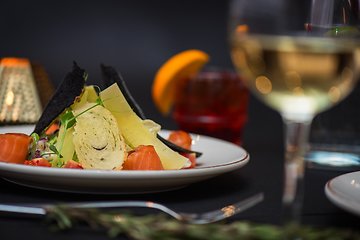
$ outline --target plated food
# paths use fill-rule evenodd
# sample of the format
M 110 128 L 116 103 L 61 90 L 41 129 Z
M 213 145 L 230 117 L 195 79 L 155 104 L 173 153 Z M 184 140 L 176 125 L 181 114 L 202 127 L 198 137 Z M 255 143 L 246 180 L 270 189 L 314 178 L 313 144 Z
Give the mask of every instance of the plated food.
M 0 162 L 0 176 L 9 182 L 28 187 L 54 191 L 84 193 L 97 194 L 130 194 L 149 193 L 167 191 L 181 188 L 191 184 L 210 179 L 242 168 L 250 161 L 250 157 L 246 150 L 237 145 L 223 140 L 196 134 L 190 134 L 192 139 L 192 149 L 202 153 L 201 157 L 196 159 L 196 166 L 190 169 L 149 171 L 138 170 L 125 171 L 124 169 L 119 171 L 115 170 L 98 170 L 59 168 L 53 167 L 32 167 L 22 164 L 11 164 Z M 34 128 L 33 124 L 26 126 L 7 126 L 0 128 L 0 133 L 13 132 L 23 132 L 30 135 Z M 159 134 L 164 138 L 168 140 L 171 130 L 160 130 Z
M 0 161 L 4 162 L 46 167 L 111 170 L 173 170 L 187 168 L 195 166 L 196 153 L 190 150 L 192 140 L 188 133 L 174 131 L 169 139 L 181 139 L 175 144 L 169 144 L 157 136 L 162 127 L 152 121 L 144 119 L 138 107 L 127 90 L 123 95 L 124 84 L 115 80 L 107 83 L 108 87 L 101 91 L 99 87 L 86 85 L 87 77 L 84 70 L 74 63 L 73 68 L 66 76 L 48 103 L 33 132 L 30 136 L 25 134 L 11 133 L 0 135 Z

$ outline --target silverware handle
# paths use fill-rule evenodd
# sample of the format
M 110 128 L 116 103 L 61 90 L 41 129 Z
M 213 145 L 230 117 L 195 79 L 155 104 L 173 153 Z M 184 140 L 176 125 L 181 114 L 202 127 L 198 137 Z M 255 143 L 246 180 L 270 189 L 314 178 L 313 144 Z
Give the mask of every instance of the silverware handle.
M 29 214 L 42 215 L 46 215 L 46 210 L 41 207 L 36 207 L 20 206 L 10 205 L 0 204 L 0 212 L 4 212 L 19 213 Z

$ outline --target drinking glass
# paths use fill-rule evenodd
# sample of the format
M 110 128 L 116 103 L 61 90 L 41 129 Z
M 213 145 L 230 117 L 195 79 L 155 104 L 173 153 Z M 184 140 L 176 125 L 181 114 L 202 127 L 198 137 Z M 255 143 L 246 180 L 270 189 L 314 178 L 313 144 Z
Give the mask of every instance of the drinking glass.
M 330 108 L 344 99 L 353 89 L 357 83 L 360 70 L 360 62 L 359 31 L 357 27 L 356 9 L 352 10 L 348 0 L 231 0 L 229 11 L 229 37 L 231 49 L 231 56 L 235 67 L 252 94 L 257 97 L 263 102 L 280 113 L 285 126 L 285 157 L 282 223 L 300 226 L 304 187 L 304 156 L 306 152 L 310 127 L 312 120 L 316 114 Z
M 177 89 L 176 99 L 172 116 L 180 130 L 218 138 L 240 145 L 242 144 L 242 130 L 247 121 L 248 91 L 243 82 L 233 69 L 224 69 L 216 67 L 208 67 L 194 75 L 190 76 L 183 87 Z

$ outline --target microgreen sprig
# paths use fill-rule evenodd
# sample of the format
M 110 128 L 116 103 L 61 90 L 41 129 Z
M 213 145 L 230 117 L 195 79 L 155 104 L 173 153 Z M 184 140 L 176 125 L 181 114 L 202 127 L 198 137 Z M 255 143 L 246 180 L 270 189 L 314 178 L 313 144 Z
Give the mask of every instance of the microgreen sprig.
M 84 77 L 83 75 L 85 82 L 86 82 L 88 78 L 88 73 L 84 73 Z
M 67 129 L 71 127 L 75 124 L 75 119 L 73 113 L 68 108 L 65 113 L 60 117 L 61 124 L 64 124 L 64 132 L 63 132 L 59 148 L 59 150 L 57 150 L 55 145 L 51 145 L 50 148 L 53 152 L 57 154 L 57 159 L 56 163 L 58 167 L 62 167 L 64 163 L 63 161 L 59 161 L 61 160 L 59 159 L 64 157 L 60 154 L 62 149 L 65 138 L 66 132 Z
M 50 147 L 50 151 L 51 150 L 56 154 L 62 158 L 63 156 L 57 151 L 59 150 L 57 150 L 55 145 L 50 145 L 49 149 Z M 41 156 L 46 155 L 50 155 L 50 153 L 45 153 Z
M 62 136 L 59 148 L 58 150 L 55 145 L 51 145 L 50 148 L 56 155 L 57 153 L 57 159 L 56 163 L 57 167 L 61 167 L 64 165 L 64 161 L 59 161 L 61 160 L 59 159 L 64 157 L 60 154 L 65 140 L 66 130 L 71 129 L 69 128 L 73 127 L 76 122 L 76 118 L 90 110 L 98 106 L 100 106 L 105 107 L 103 102 L 110 99 L 101 100 L 101 91 L 99 87 L 95 85 L 94 85 L 99 91 L 99 95 L 97 99 L 95 101 L 96 104 L 86 109 L 77 115 L 75 117 L 74 115 L 70 108 L 66 109 L 66 112 L 61 116 L 60 121 L 64 126 L 64 132 Z M 87 78 L 87 75 L 84 77 Z

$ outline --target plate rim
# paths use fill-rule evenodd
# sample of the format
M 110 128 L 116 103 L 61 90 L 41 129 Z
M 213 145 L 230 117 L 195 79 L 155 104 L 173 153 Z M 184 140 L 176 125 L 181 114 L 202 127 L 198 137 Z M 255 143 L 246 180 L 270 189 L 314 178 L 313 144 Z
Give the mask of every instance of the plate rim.
M 24 171 L 27 169 L 32 169 L 30 174 L 36 174 L 33 172 L 48 173 L 50 176 L 50 173 L 68 173 L 76 173 L 78 177 L 78 172 L 80 175 L 84 175 L 93 174 L 91 175 L 99 174 L 116 175 L 123 175 L 125 177 L 141 174 L 147 177 L 153 177 L 153 175 L 158 176 L 171 174 L 171 176 L 180 177 L 176 175 L 183 175 L 183 172 L 192 173 L 190 174 L 200 173 L 204 173 L 205 176 L 209 171 L 206 170 L 215 169 L 222 169 L 226 172 L 224 168 L 228 167 L 230 168 L 234 167 L 235 169 L 237 165 L 247 164 L 250 159 L 250 155 L 246 150 L 243 158 L 230 162 L 217 165 L 208 166 L 200 167 L 196 167 L 191 169 L 187 169 L 157 170 L 121 170 L 117 171 L 111 170 L 82 169 L 71 169 L 55 168 L 51 168 L 36 166 L 32 166 L 20 164 L 16 164 L 0 162 L 0 177 L 3 170 L 20 173 L 17 171 L 12 170 L 17 168 L 20 170 Z
M 341 178 L 351 175 L 360 175 L 360 171 L 354 171 L 356 172 L 351 172 L 342 174 L 331 179 L 326 183 L 325 188 L 325 193 L 329 200 L 336 205 L 342 209 L 356 215 L 360 216 L 360 201 L 358 202 L 355 201 L 349 197 L 345 196 L 342 194 L 336 191 L 331 185 L 334 181 L 340 181 Z
M 50 168 L 0 162 L 0 177 L 11 182 L 22 181 L 27 178 L 37 178 L 28 184 L 40 184 L 38 179 L 39 177 L 50 178 L 70 178 L 74 180 L 78 179 L 80 181 L 89 180 L 93 181 L 97 180 L 107 182 L 115 181 L 119 180 L 126 181 L 132 180 L 140 182 L 146 180 L 158 181 L 169 180 L 177 183 L 174 188 L 179 188 L 179 182 L 184 182 L 193 181 L 184 186 L 200 181 L 218 176 L 241 168 L 249 162 L 250 158 L 250 154 L 243 147 L 221 139 L 198 134 L 191 133 L 193 140 L 200 136 L 200 140 L 196 140 L 194 145 L 194 150 L 199 151 L 195 145 L 202 140 L 206 140 L 204 144 L 211 143 L 206 141 L 212 141 L 211 144 L 227 144 L 222 146 L 234 150 L 230 155 L 228 160 L 220 161 L 217 165 L 215 160 L 210 160 L 211 165 L 199 166 L 192 169 L 166 170 L 130 171 L 120 170 L 122 171 L 86 169 L 68 169 Z M 45 188 L 46 190 L 65 191 L 56 189 L 59 185 L 55 180 L 53 181 L 54 189 Z M 161 133 L 168 134 L 171 130 L 161 130 Z M 23 177 L 15 177 L 20 174 L 27 174 Z M 124 188 L 124 185 L 119 184 L 118 189 Z M 81 191 L 80 189 L 79 193 L 89 193 L 89 191 Z M 205 145 L 200 144 L 199 147 L 203 149 Z M 65 189 L 69 184 L 64 184 Z M 81 188 L 80 182 L 77 187 Z M 64 192 L 75 192 L 73 190 Z M 207 156 L 203 156 L 205 161 Z M 150 190 L 146 192 L 154 192 Z M 110 193 L 118 193 L 113 191 Z M 156 187 L 159 188 L 158 184 Z

